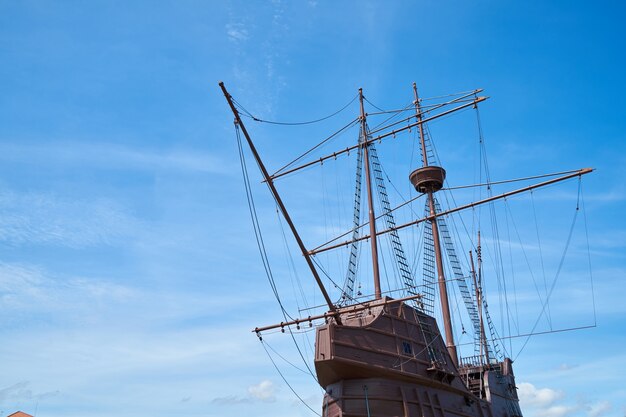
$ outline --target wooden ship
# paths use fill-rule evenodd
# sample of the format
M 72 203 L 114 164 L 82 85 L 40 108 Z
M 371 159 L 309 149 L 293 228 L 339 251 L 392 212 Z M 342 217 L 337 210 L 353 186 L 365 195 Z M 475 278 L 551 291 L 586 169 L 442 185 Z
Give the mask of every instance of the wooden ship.
M 415 84 L 413 84 L 413 112 L 400 123 L 396 122 L 370 131 L 362 89 L 358 94 L 360 113 L 356 119 L 359 127 L 358 143 L 323 157 L 271 174 L 264 164 L 243 122 L 240 107 L 220 82 L 222 91 L 234 115 L 236 129 L 245 139 L 280 212 L 290 229 L 326 304 L 326 312 L 253 329 L 259 337 L 267 331 L 315 324 L 315 371 L 318 382 L 325 392 L 320 415 L 324 417 L 521 417 L 512 360 L 494 349 L 489 333 L 493 326 L 482 291 L 480 232 L 474 250 L 469 252 L 470 270 L 466 275 L 458 271 L 459 265 L 452 265 L 453 279 L 446 277 L 444 254 L 454 262 L 455 256 L 445 220 L 450 214 L 589 173 L 593 169 L 586 168 L 567 172 L 548 180 L 443 211 L 435 196 L 444 186 L 446 171 L 429 159 L 428 138 L 424 128 L 428 122 L 466 108 L 475 107 L 487 98 L 477 95 L 483 90 L 475 90 L 423 109 Z M 352 230 L 314 249 L 306 247 L 275 185 L 277 178 L 350 152 L 358 152 L 357 180 L 361 176 L 367 195 L 367 218 L 364 222 L 356 214 Z M 406 174 L 418 194 L 425 198 L 425 215 L 401 225 L 395 225 L 390 206 L 383 196 L 382 213 L 375 213 L 374 194 L 385 190 L 376 174 L 379 165 L 374 144 L 413 128 L 417 129 L 421 151 L 421 165 Z M 334 303 L 326 289 L 314 258 L 320 253 L 338 248 L 350 248 L 351 265 L 354 261 L 357 243 L 369 240 L 374 293 L 366 301 L 354 296 L 354 270 L 350 281 L 350 270 L 340 300 Z M 475 355 L 459 358 L 451 318 L 448 286 L 451 281 L 462 281 L 461 292 L 475 333 Z M 424 290 L 420 291 L 402 248 L 397 231 L 419 224 L 424 224 L 427 243 L 424 250 Z M 379 237 L 391 234 L 392 249 L 404 280 L 404 296 L 391 298 L 380 289 Z M 433 291 L 437 291 L 443 336 L 432 311 Z M 360 189 L 354 207 L 360 207 Z

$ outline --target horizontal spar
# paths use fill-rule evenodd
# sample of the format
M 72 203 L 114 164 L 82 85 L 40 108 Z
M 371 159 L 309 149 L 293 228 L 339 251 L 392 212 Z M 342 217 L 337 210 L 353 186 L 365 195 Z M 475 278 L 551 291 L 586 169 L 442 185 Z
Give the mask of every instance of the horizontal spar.
M 273 181 L 273 180 L 300 170 L 317 164 L 321 164 L 325 161 L 336 157 L 354 150 L 360 147 L 366 146 L 387 137 L 395 135 L 399 133 L 410 129 L 414 127 L 468 107 L 473 106 L 487 99 L 489 97 L 478 97 L 474 100 L 465 104 L 421 120 L 407 125 L 396 130 L 377 136 L 362 143 L 354 145 L 312 161 L 271 176 L 268 178 Z
M 312 325 L 312 320 L 327 319 L 331 317 L 335 317 L 337 313 L 347 313 L 365 310 L 369 308 L 399 303 L 416 299 L 422 298 L 421 294 L 414 295 L 398 299 L 391 299 L 382 303 L 378 302 L 373 304 L 369 303 L 364 303 L 346 307 L 335 312 L 326 313 L 318 315 L 310 316 L 301 319 L 297 319 L 272 325 L 262 327 L 258 327 L 252 330 L 252 332 L 260 333 L 260 332 L 292 325 L 298 325 L 308 323 Z
M 448 106 L 457 103 L 465 101 L 464 99 L 477 94 L 483 91 L 483 89 L 478 89 L 464 95 L 443 103 L 432 105 L 425 110 L 422 106 L 422 115 L 431 113 L 440 108 Z M 403 119 L 386 126 L 379 127 L 370 132 L 370 134 L 374 134 L 384 130 L 390 127 L 407 121 L 418 116 L 416 113 L 411 116 Z M 368 113 L 369 116 L 373 113 Z M 415 105 L 414 101 L 412 104 Z
M 395 230 L 398 230 L 430 220 L 438 217 L 447 215 L 506 197 L 535 189 L 578 176 L 587 174 L 593 171 L 593 168 L 583 168 L 571 174 L 540 183 L 529 186 L 474 202 L 432 215 L 415 220 L 398 226 L 394 228 L 386 229 L 376 233 L 376 236 L 385 234 Z M 319 248 L 309 251 L 309 255 L 315 255 L 330 250 L 346 246 L 352 243 L 368 239 L 372 236 L 370 235 L 365 235 L 356 239 L 329 246 Z

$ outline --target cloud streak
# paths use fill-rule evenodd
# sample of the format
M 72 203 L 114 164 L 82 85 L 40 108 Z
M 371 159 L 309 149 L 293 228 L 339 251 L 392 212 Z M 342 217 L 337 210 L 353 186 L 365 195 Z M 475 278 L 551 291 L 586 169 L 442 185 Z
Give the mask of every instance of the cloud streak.
M 237 171 L 221 157 L 212 153 L 179 149 L 163 150 L 159 151 L 147 148 L 141 149 L 103 142 L 93 143 L 87 143 L 83 141 L 67 141 L 62 143 L 48 144 L 44 143 L 29 145 L 18 144 L 5 142 L 0 144 L 0 160 L 27 164 L 48 165 L 61 165 L 65 167 L 78 166 L 87 166 L 91 169 L 117 169 L 156 171 L 165 170 L 221 174 L 226 175 Z
M 86 200 L 66 199 L 50 193 L 16 193 L 8 190 L 0 191 L 0 209 L 4 212 L 0 219 L 0 239 L 14 246 L 29 244 L 37 244 L 58 245 L 77 248 L 112 244 L 135 233 L 139 226 L 139 221 L 117 203 L 109 199 Z
M 31 383 L 28 381 L 22 381 L 5 388 L 0 389 L 0 404 L 17 403 L 25 401 L 42 400 L 50 398 L 59 395 L 60 391 L 54 391 L 39 393 L 34 393 L 31 387 Z

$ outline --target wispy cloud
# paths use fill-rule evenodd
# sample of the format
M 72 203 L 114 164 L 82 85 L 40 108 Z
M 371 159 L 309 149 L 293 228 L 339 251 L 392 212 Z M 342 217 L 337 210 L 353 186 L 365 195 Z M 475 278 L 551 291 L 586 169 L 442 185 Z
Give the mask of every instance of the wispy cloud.
M 588 407 L 588 413 L 589 417 L 599 417 L 603 415 L 604 415 L 612 410 L 612 406 L 610 402 L 606 401 L 601 401 L 597 403 L 589 406 Z
M 39 393 L 35 393 L 31 387 L 31 383 L 28 381 L 22 381 L 2 389 L 0 389 L 0 404 L 26 401 L 39 400 L 49 398 L 58 395 L 60 391 L 55 391 Z
M 258 401 L 263 402 L 275 402 L 276 398 L 275 393 L 276 389 L 273 383 L 269 380 L 263 380 L 257 384 L 251 385 L 247 388 L 247 396 L 240 396 L 232 395 L 214 398 L 211 402 L 214 404 L 219 405 L 226 406 L 242 404 L 247 404 Z
M 559 371 L 568 371 L 578 367 L 578 365 L 574 365 L 566 363 L 561 363 L 556 369 Z
M 76 166 L 87 166 L 91 169 L 122 169 L 155 171 L 164 170 L 191 171 L 211 173 L 226 174 L 236 171 L 221 156 L 196 150 L 175 149 L 165 150 L 155 150 L 147 148 L 136 148 L 104 142 L 92 143 L 80 141 L 68 141 L 63 143 L 47 144 L 17 144 L 4 142 L 0 144 L 0 160 L 29 164 L 54 166 L 60 164 L 65 168 Z
M 248 31 L 243 23 L 230 23 L 226 25 L 226 32 L 228 37 L 231 42 L 237 43 L 242 42 L 248 40 L 249 36 Z
M 137 295 L 131 288 L 102 280 L 79 277 L 61 277 L 55 276 L 35 266 L 4 263 L 0 263 L 0 301 L 4 310 L 12 312 L 10 316 L 12 320 L 35 316 L 45 317 L 48 321 L 52 320 L 63 321 L 66 325 L 71 322 L 89 320 L 93 317 L 98 317 L 101 312 L 98 306 L 104 304 L 115 305 L 133 300 Z M 4 324 L 8 324 L 12 321 L 7 319 Z
M 286 8 L 288 4 L 278 0 L 273 0 L 268 8 L 264 9 L 263 18 L 257 15 L 253 17 L 240 10 L 230 12 L 229 21 L 225 27 L 226 34 L 235 51 L 232 72 L 237 84 L 237 94 L 243 103 L 252 101 L 251 97 L 255 97 L 254 103 L 256 108 L 249 108 L 252 112 L 263 118 L 272 118 L 276 101 L 287 84 L 287 68 L 290 64 L 290 58 L 285 52 L 290 45 L 292 19 Z M 258 19 L 263 19 L 263 24 L 258 23 Z M 263 101 L 257 98 L 263 96 Z M 310 4 L 311 9 L 315 6 Z M 259 29 L 264 26 L 264 30 Z
M 247 326 L 217 326 L 209 314 L 224 314 L 230 307 L 242 312 L 241 305 L 248 299 L 240 296 L 236 301 L 222 296 L 215 297 L 128 287 L 101 280 L 78 277 L 55 277 L 42 268 L 25 265 L 0 264 L 0 305 L 11 320 L 4 320 L 5 337 L 1 349 L 3 356 L 12 358 L 3 368 L 4 380 L 8 387 L 0 391 L 0 400 L 9 405 L 19 402 L 32 407 L 42 395 L 22 380 L 35 380 L 39 390 L 46 393 L 63 392 L 63 399 L 47 398 L 44 405 L 77 401 L 86 396 L 102 410 L 110 409 L 110 395 L 122 397 L 135 386 L 143 386 L 146 377 L 151 379 L 150 390 L 159 392 L 143 399 L 140 392 L 135 393 L 136 405 L 154 403 L 155 394 L 160 398 L 159 405 L 191 403 L 191 397 L 207 404 L 206 390 L 216 394 L 215 405 L 239 399 L 243 402 L 273 402 L 275 388 L 271 382 L 250 383 L 258 363 L 258 343 Z M 28 319 L 29 328 L 12 324 L 22 319 Z M 225 372 L 222 365 L 225 361 L 234 365 Z M 246 369 L 246 375 L 240 375 L 241 366 Z M 22 381 L 13 379 L 18 374 Z
M 18 193 L 4 189 L 0 194 L 0 209 L 4 212 L 0 218 L 0 239 L 12 245 L 35 244 L 46 244 L 61 245 L 76 248 L 108 244 L 133 234 L 140 222 L 115 201 L 100 199 L 94 201 L 69 199 L 46 193 Z
M 210 403 L 223 406 L 228 406 L 232 405 L 243 404 L 251 403 L 252 401 L 251 399 L 246 397 L 230 396 L 223 397 L 219 397 L 215 398 Z

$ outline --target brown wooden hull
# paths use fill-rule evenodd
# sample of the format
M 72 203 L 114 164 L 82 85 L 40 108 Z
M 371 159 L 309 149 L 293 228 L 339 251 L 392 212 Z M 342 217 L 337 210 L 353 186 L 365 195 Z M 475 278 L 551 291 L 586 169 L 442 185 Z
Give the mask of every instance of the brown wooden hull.
M 493 368 L 471 369 L 474 377 L 477 371 L 481 379 L 491 374 L 492 385 L 475 394 L 467 385 L 468 374 L 463 374 L 470 368 L 458 370 L 453 364 L 442 339 L 434 319 L 403 303 L 394 303 L 390 298 L 371 303 L 370 308 L 353 311 L 348 308 L 341 311 L 341 325 L 334 320 L 317 328 L 315 365 L 319 383 L 326 390 L 322 417 L 371 416 L 382 417 L 401 416 L 408 417 L 461 416 L 465 417 L 520 416 L 512 371 L 507 376 Z
M 335 417 L 364 417 L 368 416 L 385 417 L 399 416 L 410 417 L 479 416 L 492 417 L 491 407 L 484 401 L 478 401 L 470 395 L 464 395 L 416 383 L 404 382 L 383 378 L 371 378 L 365 379 L 343 380 L 326 387 L 327 391 L 324 400 L 322 416 Z

